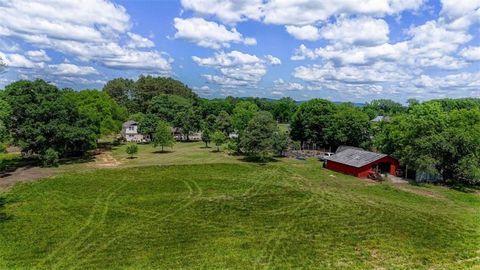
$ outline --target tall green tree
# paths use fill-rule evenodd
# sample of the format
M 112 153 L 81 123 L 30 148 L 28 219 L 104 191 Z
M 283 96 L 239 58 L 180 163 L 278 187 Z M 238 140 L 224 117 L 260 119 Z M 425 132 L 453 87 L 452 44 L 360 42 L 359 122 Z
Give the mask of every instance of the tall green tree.
M 104 92 L 100 92 L 96 90 L 84 90 L 80 91 L 65 91 L 66 98 L 71 99 L 76 105 L 80 114 L 84 117 L 91 119 L 99 126 L 98 135 L 108 135 L 118 133 L 121 129 L 121 125 L 126 119 L 128 114 L 126 108 L 117 104 L 117 102 Z
M 210 147 L 208 145 L 211 141 L 212 133 L 211 129 L 207 128 L 205 128 L 202 130 L 202 134 L 201 138 L 202 140 L 205 144 L 205 148 L 206 148 Z
M 11 108 L 7 101 L 5 99 L 3 91 L 0 91 L 0 144 L 0 148 L 4 148 L 1 145 L 9 136 L 9 132 L 7 126 L 8 121 L 12 112 Z
M 148 108 L 149 113 L 154 114 L 159 118 L 165 121 L 172 123 L 175 119 L 177 113 L 182 112 L 189 110 L 193 108 L 191 100 L 179 96 L 173 95 L 168 95 L 162 94 L 154 97 L 151 101 Z
M 261 111 L 256 114 L 249 122 L 244 134 L 241 139 L 241 146 L 242 150 L 247 156 L 255 158 L 259 158 L 261 160 L 265 160 L 270 157 L 274 150 L 274 142 L 273 138 L 276 132 L 278 134 L 278 128 L 276 123 L 272 116 L 269 112 L 265 112 Z
M 173 123 L 176 128 L 180 128 L 183 134 L 187 139 L 187 141 L 190 139 L 189 136 L 192 132 L 196 132 L 200 130 L 201 128 L 201 121 L 200 116 L 197 112 L 192 109 L 187 109 L 189 110 L 177 112 L 174 122 Z
M 161 152 L 164 152 L 164 147 L 173 147 L 175 140 L 172 133 L 170 126 L 164 121 L 159 121 L 157 124 L 153 138 L 154 147 L 161 146 Z
M 221 131 L 226 135 L 230 134 L 233 131 L 232 120 L 231 116 L 225 111 L 221 111 L 217 117 L 216 118 L 215 125 L 216 129 L 220 130 Z
M 223 99 L 216 99 L 210 100 L 206 99 L 202 99 L 201 103 L 200 104 L 200 110 L 202 114 L 202 117 L 205 118 L 209 115 L 219 115 L 221 111 L 225 111 L 230 113 L 233 111 L 234 105 L 230 104 L 227 100 Z
M 313 99 L 300 105 L 298 109 L 295 113 L 291 125 L 291 130 L 290 134 L 293 140 L 300 141 L 302 145 L 304 142 L 310 143 L 315 143 L 324 146 L 328 146 L 328 139 L 325 133 L 326 129 L 330 127 L 333 116 L 336 111 L 335 105 L 330 101 L 319 99 Z
M 297 108 L 298 107 L 296 103 L 292 98 L 286 97 L 281 99 L 273 104 L 272 113 L 275 119 L 280 122 L 282 123 L 286 123 L 290 122 Z
M 75 102 L 65 96 L 63 92 L 56 87 L 41 80 L 31 81 L 21 80 L 6 86 L 5 91 L 5 98 L 13 111 L 8 122 L 8 126 L 12 133 L 15 141 L 22 149 L 22 152 L 41 155 L 45 154 L 47 149 L 51 148 L 63 156 L 75 154 L 82 154 L 91 149 L 96 147 L 97 132 L 99 128 L 94 120 L 81 114 L 78 109 Z
M 273 142 L 272 147 L 278 156 L 284 156 L 284 152 L 289 149 L 290 139 L 286 132 L 277 131 L 276 133 L 275 131 L 272 137 Z
M 140 133 L 148 135 L 152 140 L 153 137 L 160 119 L 155 115 L 153 114 L 147 114 L 142 117 L 138 123 L 138 130 Z
M 225 142 L 226 138 L 224 133 L 220 131 L 215 131 L 211 136 L 211 140 L 217 147 L 217 152 L 221 151 L 220 150 L 220 146 Z
M 178 96 L 183 97 L 187 99 L 194 100 L 198 99 L 197 95 L 187 86 L 181 82 L 171 78 L 149 76 L 140 76 L 138 80 L 135 83 L 135 99 L 140 108 L 144 113 L 149 106 L 151 100 L 155 97 L 162 94 Z
M 391 122 L 384 124 L 375 139 L 375 145 L 381 150 L 398 158 L 402 165 L 407 165 L 411 170 L 441 176 L 442 181 L 459 184 L 471 184 L 480 183 L 478 176 L 480 149 L 480 109 L 446 111 L 439 102 L 428 102 L 413 107 L 405 114 L 394 117 Z
M 368 115 L 357 108 L 350 104 L 343 104 L 338 106 L 335 112 L 332 116 L 331 121 L 328 126 L 324 130 L 325 139 L 328 145 L 334 148 L 344 145 L 367 148 L 370 146 L 371 136 L 371 123 Z
M 254 102 L 248 101 L 241 101 L 236 104 L 236 105 L 234 109 L 232 118 L 232 122 L 234 129 L 240 133 L 244 131 L 247 126 L 249 122 L 255 115 L 258 111 L 258 107 Z
M 370 119 L 372 119 L 376 117 L 377 116 L 391 116 L 402 113 L 406 111 L 406 107 L 399 103 L 388 99 L 377 99 L 379 100 L 374 100 L 368 103 L 363 107 L 363 111 L 369 115 Z
M 121 106 L 127 108 L 131 112 L 137 111 L 136 105 L 133 100 L 135 96 L 135 82 L 130 79 L 121 78 L 117 78 L 111 80 L 107 82 L 103 88 L 103 92 L 107 93 L 111 97 Z

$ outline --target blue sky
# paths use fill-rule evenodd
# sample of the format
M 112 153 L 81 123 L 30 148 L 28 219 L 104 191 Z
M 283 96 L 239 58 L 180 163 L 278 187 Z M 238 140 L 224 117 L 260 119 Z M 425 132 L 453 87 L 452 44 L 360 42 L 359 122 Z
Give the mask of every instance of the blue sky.
M 301 100 L 317 97 L 338 101 L 362 102 L 380 98 L 389 98 L 402 102 L 409 98 L 426 99 L 449 97 L 480 97 L 480 0 L 237 0 L 119 1 L 97 0 L 72 1 L 62 0 L 43 1 L 39 0 L 0 1 L 0 57 L 8 66 L 0 76 L 0 87 L 19 79 L 43 78 L 62 87 L 101 89 L 105 82 L 116 77 L 136 78 L 141 74 L 175 77 L 187 84 L 203 97 L 250 96 L 277 98 L 288 96 Z

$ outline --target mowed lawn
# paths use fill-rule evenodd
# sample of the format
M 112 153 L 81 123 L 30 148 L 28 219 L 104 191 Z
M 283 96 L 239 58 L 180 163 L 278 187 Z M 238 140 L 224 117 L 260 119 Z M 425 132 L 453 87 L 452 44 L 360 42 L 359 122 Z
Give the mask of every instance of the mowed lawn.
M 306 162 L 283 161 L 262 165 L 245 163 L 162 166 L 96 170 L 83 173 L 71 173 L 31 183 L 18 185 L 3 195 L 1 212 L 8 218 L 0 220 L 0 269 L 130 269 L 227 268 L 234 269 L 257 268 L 386 269 L 478 269 L 480 262 L 480 199 L 478 195 L 459 192 L 440 187 L 423 187 L 405 186 L 401 188 L 388 184 L 376 184 L 323 170 L 317 161 L 311 160 Z

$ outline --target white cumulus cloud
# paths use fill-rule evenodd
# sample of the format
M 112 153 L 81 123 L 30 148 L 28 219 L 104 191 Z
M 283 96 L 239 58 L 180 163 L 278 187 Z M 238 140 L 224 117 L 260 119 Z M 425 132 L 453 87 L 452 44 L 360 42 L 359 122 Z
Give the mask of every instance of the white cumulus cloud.
M 338 42 L 351 45 L 379 45 L 388 42 L 389 28 L 388 24 L 383 19 L 375 19 L 366 17 L 351 19 L 341 18 L 335 23 L 327 25 L 321 29 L 321 36 L 326 39 L 334 42 Z
M 255 55 L 248 54 L 237 51 L 232 51 L 228 53 L 223 52 L 217 53 L 212 57 L 202 58 L 195 56 L 191 57 L 198 65 L 212 68 L 218 72 L 218 75 L 206 74 L 202 75 L 210 82 L 225 87 L 248 86 L 255 86 L 266 74 L 269 65 L 278 65 L 282 62 L 278 58 L 268 55 L 262 58 Z
M 174 26 L 176 29 L 175 38 L 180 39 L 184 39 L 194 43 L 200 46 L 215 49 L 219 49 L 223 47 L 228 48 L 231 43 L 242 43 L 248 45 L 255 45 L 257 41 L 253 38 L 245 38 L 234 28 L 228 29 L 223 25 L 210 21 L 208 21 L 202 18 L 188 18 L 190 19 L 174 18 Z
M 181 0 L 182 6 L 186 9 L 192 10 L 201 15 L 212 15 L 224 22 L 229 23 L 233 23 L 250 19 L 259 20 L 263 13 L 263 0 Z
M 170 61 L 161 52 L 153 51 L 142 51 L 135 49 L 151 47 L 151 42 L 129 31 L 131 27 L 130 17 L 124 7 L 107 0 L 95 0 L 73 1 L 53 0 L 49 1 L 35 0 L 13 0 L 0 2 L 0 36 L 16 38 L 41 49 L 48 48 L 75 57 L 82 61 L 93 61 L 111 68 L 134 68 L 165 71 L 171 70 Z M 122 37 L 126 37 L 131 41 L 126 45 L 121 44 Z
M 480 46 L 476 47 L 471 46 L 462 50 L 460 53 L 460 55 L 468 61 L 480 61 Z
M 318 28 L 314 26 L 310 25 L 301 26 L 289 25 L 287 26 L 286 27 L 286 31 L 291 35 L 297 39 L 302 40 L 316 41 L 316 40 L 320 39 L 321 36 Z
M 30 60 L 40 62 L 47 62 L 51 60 L 51 59 L 44 50 L 30 50 L 32 51 L 27 51 L 26 54 Z
M 74 64 L 69 63 L 65 62 L 67 63 L 63 63 L 56 65 L 49 65 L 48 68 L 50 69 L 50 73 L 54 75 L 61 75 L 80 76 L 98 74 L 97 70 L 95 68 L 88 66 L 78 66 Z

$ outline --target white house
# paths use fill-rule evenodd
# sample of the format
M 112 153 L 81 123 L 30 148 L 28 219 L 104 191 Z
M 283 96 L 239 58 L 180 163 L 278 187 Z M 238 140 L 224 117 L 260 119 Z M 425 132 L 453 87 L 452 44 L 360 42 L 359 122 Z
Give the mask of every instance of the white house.
M 135 121 L 128 121 L 122 124 L 122 130 L 121 134 L 123 138 L 124 139 L 128 142 L 136 142 L 138 143 L 147 142 L 151 141 L 148 135 L 144 135 L 138 132 L 138 123 Z

